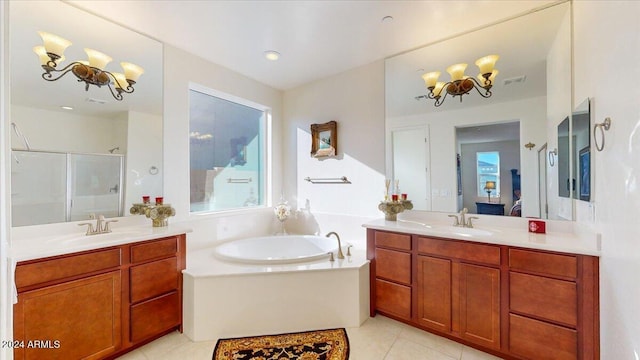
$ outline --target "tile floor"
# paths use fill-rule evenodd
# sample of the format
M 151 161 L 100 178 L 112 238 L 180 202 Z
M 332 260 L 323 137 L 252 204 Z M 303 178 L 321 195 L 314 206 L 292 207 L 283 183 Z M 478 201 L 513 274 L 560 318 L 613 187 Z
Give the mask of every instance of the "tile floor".
M 391 319 L 379 315 L 374 318 L 369 318 L 360 328 L 347 328 L 350 345 L 350 360 L 497 360 L 498 358 L 452 341 L 409 326 Z M 119 358 L 121 360 L 184 360 L 211 359 L 216 341 L 192 342 L 185 336 L 175 331 Z

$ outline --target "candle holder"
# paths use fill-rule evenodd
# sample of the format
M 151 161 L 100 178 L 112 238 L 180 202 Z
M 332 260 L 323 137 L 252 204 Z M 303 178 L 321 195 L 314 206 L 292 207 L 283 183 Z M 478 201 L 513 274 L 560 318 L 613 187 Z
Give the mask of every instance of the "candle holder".
M 390 221 L 397 221 L 397 214 L 402 212 L 405 210 L 409 210 L 413 209 L 413 203 L 409 200 L 400 200 L 396 201 L 381 201 L 379 205 L 378 204 L 378 209 L 385 214 L 385 220 Z
M 148 218 L 152 219 L 152 227 L 164 227 L 168 226 L 168 217 L 175 216 L 175 209 L 169 204 L 164 204 L 138 203 L 134 203 L 130 209 L 130 213 L 134 215 L 144 215 Z

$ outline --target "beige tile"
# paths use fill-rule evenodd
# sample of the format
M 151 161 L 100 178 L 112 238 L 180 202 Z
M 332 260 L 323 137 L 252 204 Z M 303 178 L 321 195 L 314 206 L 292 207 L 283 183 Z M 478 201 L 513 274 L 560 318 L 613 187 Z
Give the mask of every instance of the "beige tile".
M 150 359 L 158 359 L 166 353 L 171 350 L 177 347 L 190 341 L 187 337 L 177 331 L 175 331 L 139 348 L 146 357 Z
M 464 346 L 463 348 L 461 360 L 500 360 L 501 358 L 492 355 L 475 349 L 467 346 Z
M 403 329 L 398 337 L 407 340 L 438 351 L 438 352 L 446 354 L 456 359 L 460 359 L 462 352 L 463 345 L 450 340 L 413 327 L 408 326 Z
M 144 355 L 142 351 L 138 349 L 134 350 L 121 356 L 116 359 L 120 360 L 148 360 L 148 358 Z
M 355 328 L 346 328 L 349 340 L 350 348 L 350 359 L 357 360 L 382 360 L 389 350 L 396 339 L 397 335 L 401 330 L 393 320 L 379 316 L 373 318 L 369 318 L 361 327 Z
M 195 360 L 202 359 L 204 360 L 212 358 L 214 348 L 216 343 L 215 341 L 193 342 L 190 341 L 180 345 L 156 358 L 160 360 Z
M 384 360 L 458 360 L 458 358 L 452 357 L 429 347 L 424 346 L 402 338 L 398 338 L 391 348 Z

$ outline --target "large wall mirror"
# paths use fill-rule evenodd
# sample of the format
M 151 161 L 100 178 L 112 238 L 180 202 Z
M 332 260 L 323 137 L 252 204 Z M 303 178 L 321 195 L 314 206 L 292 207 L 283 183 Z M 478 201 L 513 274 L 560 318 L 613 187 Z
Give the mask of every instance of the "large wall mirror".
M 163 46 L 159 42 L 59 1 L 12 1 L 9 5 L 9 41 L 11 88 L 10 128 L 12 132 L 11 192 L 12 226 L 21 226 L 54 223 L 87 219 L 90 214 L 100 214 L 110 217 L 127 215 L 130 203 L 141 202 L 141 195 L 162 196 L 163 179 L 162 156 L 162 64 Z M 72 62 L 86 60 L 85 47 L 99 51 L 114 59 L 103 68 L 111 72 L 123 72 L 120 62 L 128 62 L 141 66 L 145 71 L 135 84 L 135 92 L 124 95 L 122 101 L 115 100 L 107 86 L 99 87 L 92 85 L 87 88 L 71 71 L 56 81 L 45 81 L 40 61 L 33 48 L 44 43 L 37 31 L 51 33 L 71 41 L 58 68 L 63 67 Z
M 385 60 L 386 142 L 387 177 L 398 180 L 402 189 L 417 189 L 408 196 L 418 205 L 414 209 L 448 212 L 458 212 L 464 207 L 473 213 L 572 220 L 572 200 L 558 197 L 557 170 L 539 152 L 557 148 L 557 125 L 571 113 L 571 66 L 570 3 L 564 2 L 390 58 Z M 499 71 L 492 88 L 492 97 L 485 98 L 474 90 L 461 97 L 448 96 L 440 106 L 434 106 L 434 100 L 422 97 L 429 92 L 422 78 L 423 73 L 441 71 L 440 81 L 449 81 L 450 77 L 445 70 L 452 64 L 469 63 L 465 75 L 475 78 L 480 73 L 474 62 L 481 57 L 494 54 L 501 56 L 494 67 Z M 411 131 L 426 139 L 426 157 L 420 147 L 406 145 L 403 140 L 412 138 Z M 408 159 L 412 159 L 413 174 L 406 170 Z

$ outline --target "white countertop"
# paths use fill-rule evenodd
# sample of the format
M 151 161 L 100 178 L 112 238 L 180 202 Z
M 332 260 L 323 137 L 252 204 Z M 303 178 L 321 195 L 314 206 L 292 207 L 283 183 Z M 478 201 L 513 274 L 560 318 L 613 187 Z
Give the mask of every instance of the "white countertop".
M 114 227 L 110 233 L 87 236 L 80 228 L 71 233 L 54 234 L 44 233 L 38 236 L 19 237 L 12 240 L 10 258 L 15 263 L 23 261 L 78 252 L 143 241 L 189 233 L 191 229 L 181 226 L 170 225 L 165 227 L 152 227 L 148 221 L 146 225 L 119 227 Z
M 453 239 L 492 244 L 514 246 L 518 247 L 583 255 L 600 256 L 599 235 L 592 233 L 577 233 L 570 230 L 573 226 L 569 221 L 559 225 L 547 220 L 547 234 L 530 233 L 527 229 L 528 219 L 504 217 L 469 214 L 481 218 L 475 221 L 473 229 L 452 226 L 452 218 L 445 222 L 446 217 L 422 217 L 415 213 L 397 221 L 390 221 L 379 219 L 363 224 L 363 227 L 372 229 Z M 499 221 L 504 218 L 504 222 Z M 555 231 L 559 229 L 565 231 Z

